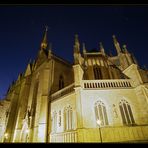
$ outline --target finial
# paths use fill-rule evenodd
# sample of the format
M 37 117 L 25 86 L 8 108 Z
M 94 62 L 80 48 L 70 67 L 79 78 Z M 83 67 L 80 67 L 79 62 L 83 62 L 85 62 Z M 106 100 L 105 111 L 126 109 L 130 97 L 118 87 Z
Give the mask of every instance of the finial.
M 113 38 L 114 45 L 116 49 L 118 56 L 121 52 L 122 53 L 119 42 L 117 40 L 115 35 L 112 36 Z
M 99 42 L 100 46 L 100 50 L 104 55 L 105 53 L 104 48 L 102 42 Z
M 85 43 L 82 43 L 83 49 L 85 49 Z
M 114 43 L 117 43 L 118 42 L 115 35 L 112 35 Z
M 99 42 L 100 46 L 100 49 L 104 47 L 103 46 L 102 42 Z
M 85 43 L 82 44 L 83 49 L 83 53 L 86 53 Z
M 126 45 L 124 43 L 123 48 L 126 49 Z
M 111 36 L 114 38 L 116 38 L 114 34 Z
M 124 51 L 125 52 L 127 53 L 128 51 L 125 44 L 122 46 Z
M 75 43 L 78 42 L 79 42 L 78 35 L 79 34 L 75 34 Z
M 48 30 L 48 26 L 46 24 L 45 29 L 46 33 Z
M 74 47 L 74 52 L 75 52 L 79 53 L 80 51 L 80 45 L 78 37 L 78 34 L 75 34 Z

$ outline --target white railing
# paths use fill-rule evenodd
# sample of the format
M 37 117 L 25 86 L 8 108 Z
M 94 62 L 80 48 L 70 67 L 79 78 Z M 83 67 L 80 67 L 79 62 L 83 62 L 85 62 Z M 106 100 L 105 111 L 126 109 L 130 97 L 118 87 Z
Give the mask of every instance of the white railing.
M 96 88 L 94 89 L 110 88 L 131 88 L 132 86 L 131 80 L 129 79 L 115 79 L 113 80 L 83 80 L 82 83 L 82 88 L 85 89 L 92 89 Z
M 74 91 L 74 83 L 72 84 L 67 86 L 60 90 L 56 92 L 51 95 L 51 100 L 58 98 L 65 95 L 65 94 L 69 94 L 69 93 Z
M 84 89 L 96 89 L 111 88 L 132 88 L 133 86 L 133 85 L 130 79 L 115 79 L 111 80 L 82 80 L 81 87 Z M 74 83 L 70 85 L 69 85 L 62 89 L 56 92 L 51 95 L 51 100 L 53 100 L 60 97 L 70 93 L 74 91 Z
M 68 131 L 70 132 L 66 132 L 60 133 L 50 134 L 50 142 L 54 142 L 52 143 L 57 142 L 68 142 L 66 143 L 71 142 L 77 142 L 77 131 Z

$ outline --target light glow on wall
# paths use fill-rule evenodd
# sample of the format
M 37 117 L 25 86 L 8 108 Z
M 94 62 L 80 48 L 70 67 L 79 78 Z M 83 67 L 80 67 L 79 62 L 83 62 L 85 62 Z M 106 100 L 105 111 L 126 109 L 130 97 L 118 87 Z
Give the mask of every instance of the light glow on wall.
M 4 136 L 5 139 L 8 139 L 9 134 L 7 133 L 5 133 Z
M 99 126 L 101 125 L 101 120 L 97 119 L 99 120 L 96 121 Z

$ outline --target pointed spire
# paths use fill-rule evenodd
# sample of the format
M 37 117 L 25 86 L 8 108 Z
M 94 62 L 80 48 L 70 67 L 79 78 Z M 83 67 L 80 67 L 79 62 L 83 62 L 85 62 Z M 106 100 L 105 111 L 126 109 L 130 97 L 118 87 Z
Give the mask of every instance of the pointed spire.
M 78 34 L 75 34 L 74 49 L 74 52 L 78 52 L 79 54 L 80 50 L 80 45 L 78 37 Z
M 115 35 L 111 36 L 113 37 L 113 40 L 114 44 L 118 43 L 118 42 Z
M 115 46 L 118 56 L 121 52 L 120 44 L 118 42 L 115 35 L 111 36 L 113 37 L 114 46 Z
M 25 77 L 31 74 L 32 72 L 31 71 L 31 67 L 30 62 L 27 66 L 26 70 L 24 74 Z
M 76 64 L 80 64 L 81 62 L 81 58 L 80 47 L 79 38 L 78 40 L 78 36 L 76 33 L 74 43 L 74 63 Z
M 82 44 L 83 50 L 83 54 L 86 53 L 85 43 Z
M 75 34 L 75 44 L 78 44 L 76 43 L 80 44 L 79 43 L 78 34 Z
M 41 49 L 46 49 L 47 47 L 47 38 L 48 26 L 45 26 L 45 31 L 42 42 L 41 43 Z
M 20 73 L 18 76 L 17 82 L 18 80 L 18 83 L 21 79 L 22 74 Z
M 100 51 L 103 53 L 101 54 L 105 54 L 105 52 L 102 42 L 98 43 L 100 44 Z

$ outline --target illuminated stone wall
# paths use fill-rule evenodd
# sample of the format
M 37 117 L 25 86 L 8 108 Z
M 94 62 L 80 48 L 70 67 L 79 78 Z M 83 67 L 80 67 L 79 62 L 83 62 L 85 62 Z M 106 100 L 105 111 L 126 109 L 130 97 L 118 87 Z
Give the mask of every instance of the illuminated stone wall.
M 52 133 L 50 141 L 53 142 L 100 142 L 100 139 L 99 128 L 96 122 L 94 106 L 96 101 L 101 100 L 105 104 L 107 112 L 108 122 L 109 120 L 109 125 L 101 127 L 101 134 L 103 142 L 134 142 L 142 140 L 144 141 L 148 140 L 148 133 L 147 129 L 148 129 L 147 123 L 148 125 L 147 114 L 147 108 L 144 113 L 139 103 L 139 101 L 134 89 L 129 89 L 125 88 L 121 89 L 115 89 L 89 90 L 85 90 L 80 88 L 80 92 L 81 104 L 79 104 L 81 107 L 82 115 L 80 120 L 81 120 L 82 124 L 78 124 L 80 121 L 78 121 L 78 114 L 80 114 L 80 111 L 78 111 L 78 107 L 76 95 L 72 94 L 55 101 L 51 104 L 51 112 L 55 110 L 63 109 L 65 105 L 65 103 L 67 104 L 71 104 L 72 106 L 76 105 L 77 121 L 76 128 L 70 131 L 64 131 L 63 126 L 64 122 L 64 117 L 62 114 L 62 123 L 61 128 L 57 129 L 56 133 Z M 127 126 L 123 125 L 121 115 L 119 108 L 119 102 L 124 99 L 130 104 L 136 125 L 137 126 Z
M 5 135 L 4 131 L 5 132 L 7 120 L 9 111 L 10 101 L 5 100 L 1 100 L 3 101 L 0 101 L 0 142 L 2 142 L 4 137 L 4 133 Z

